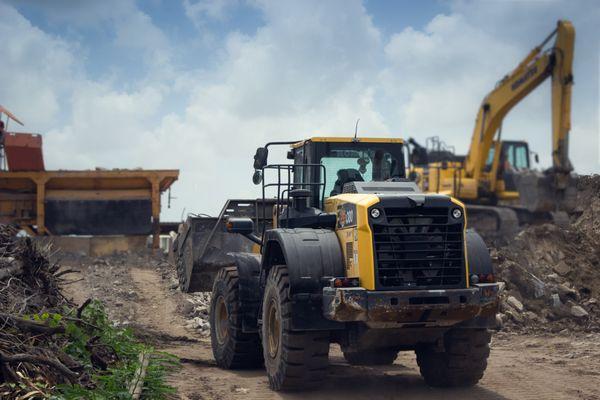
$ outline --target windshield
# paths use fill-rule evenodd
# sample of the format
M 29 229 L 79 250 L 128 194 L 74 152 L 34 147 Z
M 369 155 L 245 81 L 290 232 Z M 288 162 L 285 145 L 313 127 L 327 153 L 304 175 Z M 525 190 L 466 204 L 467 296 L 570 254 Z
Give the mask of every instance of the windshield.
M 404 162 L 402 150 L 402 144 L 354 143 L 330 143 L 319 159 L 320 164 L 325 166 L 326 175 L 325 196 L 332 196 L 342 193 L 344 184 L 356 181 L 384 181 L 394 178 L 405 178 Z

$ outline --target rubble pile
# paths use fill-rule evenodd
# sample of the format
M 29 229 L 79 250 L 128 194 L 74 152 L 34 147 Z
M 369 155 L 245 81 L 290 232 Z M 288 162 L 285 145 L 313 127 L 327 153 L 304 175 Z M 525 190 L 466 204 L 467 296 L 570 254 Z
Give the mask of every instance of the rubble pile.
M 566 329 L 570 331 L 600 331 L 600 224 L 600 175 L 580 177 L 578 188 L 578 203 L 581 208 L 572 218 L 570 226 L 565 229 L 549 224 L 528 227 L 522 231 L 507 245 L 499 249 L 492 249 L 492 256 L 495 262 L 498 280 L 506 283 L 506 288 L 502 296 L 501 308 L 498 319 L 505 329 L 533 330 L 533 331 L 546 330 L 557 332 Z
M 158 267 L 162 272 L 162 278 L 168 281 L 168 286 L 172 293 L 176 293 L 180 299 L 179 304 L 179 310 L 186 318 L 186 328 L 196 331 L 202 335 L 206 336 L 210 335 L 210 326 L 209 317 L 211 296 L 211 292 L 194 292 L 184 293 L 180 291 L 178 281 L 175 270 L 168 262 L 164 261 Z
M 198 292 L 194 293 L 189 293 L 186 297 L 186 303 L 183 308 L 184 313 L 188 318 L 187 328 L 198 330 L 201 334 L 208 335 L 210 334 L 210 329 L 209 316 L 211 293 L 209 292 Z

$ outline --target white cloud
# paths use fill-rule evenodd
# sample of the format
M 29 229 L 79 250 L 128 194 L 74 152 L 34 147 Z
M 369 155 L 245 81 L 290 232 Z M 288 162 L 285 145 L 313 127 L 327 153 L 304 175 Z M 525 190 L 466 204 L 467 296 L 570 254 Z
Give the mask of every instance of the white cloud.
M 234 8 L 240 5 L 241 1 L 239 0 L 183 0 L 183 4 L 186 15 L 198 26 L 202 26 L 207 20 L 213 20 L 222 21 L 226 20 L 230 11 Z
M 44 133 L 47 163 L 51 168 L 135 167 L 181 169 L 180 181 L 174 185 L 175 207 L 162 218 L 178 219 L 184 206 L 187 211 L 216 213 L 226 198 L 258 196 L 258 190 L 250 182 L 253 149 L 271 140 L 290 140 L 316 135 L 352 135 L 356 118 L 361 118 L 359 134 L 367 136 L 415 136 L 421 139 L 435 134 L 464 152 L 469 141 L 477 110 L 484 95 L 553 27 L 554 20 L 533 23 L 534 17 L 521 20 L 504 36 L 506 22 L 525 7 L 531 17 L 546 4 L 510 7 L 501 3 L 482 3 L 456 3 L 449 15 L 437 15 L 422 29 L 405 27 L 389 37 L 383 36 L 360 1 L 254 1 L 242 3 L 247 7 L 254 7 L 262 15 L 262 24 L 252 35 L 233 32 L 219 38 L 222 48 L 199 54 L 211 67 L 203 69 L 183 68 L 172 55 L 184 50 L 131 2 L 115 2 L 110 12 L 104 6 L 95 11 L 100 21 L 94 29 L 107 29 L 114 38 L 114 46 L 140 55 L 138 77 L 124 86 L 121 79 L 93 79 L 86 73 L 81 54 L 95 55 L 83 35 L 76 40 L 51 35 L 34 26 L 11 7 L 0 4 L 0 35 L 13 38 L 0 43 L 0 73 L 13 78 L 2 83 L 0 102 L 16 112 L 29 125 Z M 582 61 L 575 77 L 572 154 L 580 171 L 598 170 L 598 154 L 592 153 L 590 143 L 598 142 L 598 64 L 590 74 Z M 525 100 L 507 119 L 503 132 L 510 137 L 528 139 L 549 160 L 550 132 L 549 89 L 547 84 Z M 188 1 L 184 2 L 185 12 L 195 21 L 226 20 L 238 1 Z M 577 10 L 581 30 L 576 59 L 589 59 L 590 50 L 585 37 L 596 35 L 594 63 L 598 63 L 597 26 L 581 16 L 587 10 Z M 90 17 L 88 11 L 76 7 L 62 16 L 48 16 L 63 21 Z M 203 26 L 197 39 L 204 40 Z
M 47 34 L 32 25 L 11 7 L 0 3 L 0 37 L 4 38 L 0 45 L 1 54 L 0 73 L 2 80 L 0 84 L 1 102 L 28 123 L 27 128 L 33 128 L 43 126 L 57 122 L 60 110 L 65 106 L 62 98 L 72 90 L 73 82 L 82 72 L 73 53 L 75 47 L 61 39 Z

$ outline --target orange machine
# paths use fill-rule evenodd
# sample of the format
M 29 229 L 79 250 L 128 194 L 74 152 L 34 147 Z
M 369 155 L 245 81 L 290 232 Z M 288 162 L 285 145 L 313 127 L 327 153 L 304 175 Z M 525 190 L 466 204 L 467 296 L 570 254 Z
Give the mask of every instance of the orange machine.
M 0 223 L 15 224 L 31 235 L 117 235 L 134 236 L 153 235 L 153 248 L 159 247 L 161 196 L 178 178 L 179 170 L 95 170 L 73 171 L 66 170 L 46 171 L 44 167 L 41 135 L 8 132 L 4 131 L 2 135 L 2 146 L 8 169 L 0 170 Z M 0 121 L 3 114 L 7 116 L 5 126 L 11 120 L 21 123 L 7 110 L 0 105 Z
M 4 136 L 4 149 L 9 171 L 44 171 L 44 166 L 42 147 L 42 139 L 41 135 L 35 134 L 7 132 Z

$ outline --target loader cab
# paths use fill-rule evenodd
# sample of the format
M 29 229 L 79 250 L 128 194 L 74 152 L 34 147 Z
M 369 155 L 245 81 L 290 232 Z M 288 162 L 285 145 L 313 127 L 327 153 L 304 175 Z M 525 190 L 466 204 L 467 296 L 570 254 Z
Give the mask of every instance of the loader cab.
M 313 207 L 322 208 L 322 199 L 344 193 L 345 184 L 357 181 L 392 181 L 406 178 L 405 157 L 406 153 L 403 140 L 388 138 L 383 139 L 369 138 L 312 138 L 292 144 L 288 158 L 293 159 L 294 169 L 293 181 L 295 185 L 308 188 L 311 192 L 310 202 Z M 311 182 L 317 182 L 321 185 L 310 185 Z

